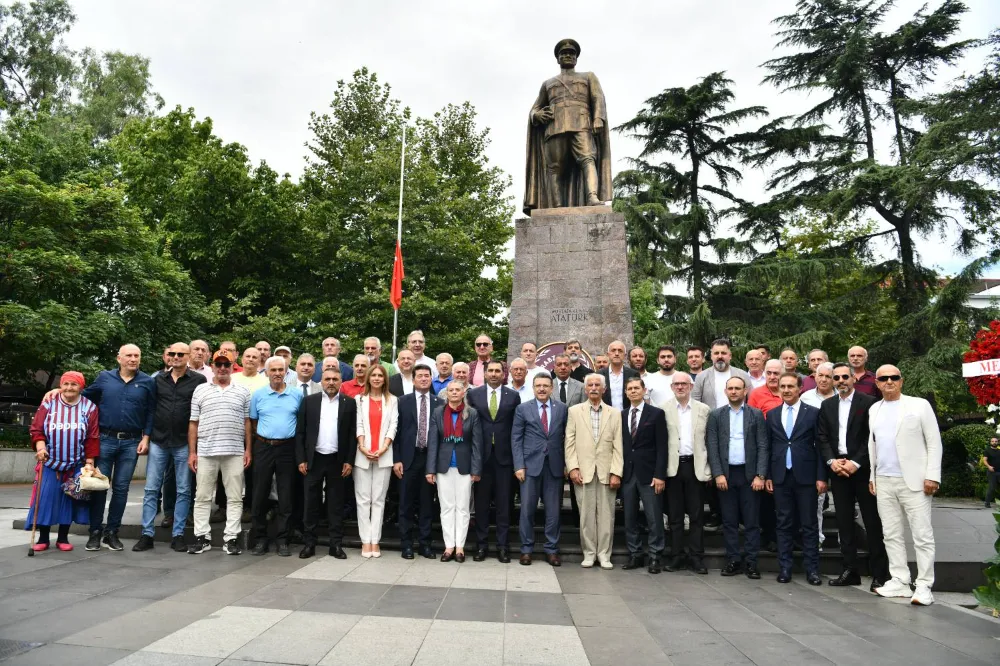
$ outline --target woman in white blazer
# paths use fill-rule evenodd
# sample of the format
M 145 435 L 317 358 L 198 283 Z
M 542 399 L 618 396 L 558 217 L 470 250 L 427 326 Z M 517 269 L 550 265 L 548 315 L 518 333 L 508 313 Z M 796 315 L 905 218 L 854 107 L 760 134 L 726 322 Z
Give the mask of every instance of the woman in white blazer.
M 358 406 L 357 430 L 358 450 L 355 457 L 354 479 L 359 532 L 362 545 L 362 558 L 380 557 L 379 545 L 385 501 L 393 463 L 391 448 L 396 434 L 398 414 L 398 399 L 388 392 L 388 375 L 384 368 L 376 364 L 365 377 L 363 393 L 356 398 Z

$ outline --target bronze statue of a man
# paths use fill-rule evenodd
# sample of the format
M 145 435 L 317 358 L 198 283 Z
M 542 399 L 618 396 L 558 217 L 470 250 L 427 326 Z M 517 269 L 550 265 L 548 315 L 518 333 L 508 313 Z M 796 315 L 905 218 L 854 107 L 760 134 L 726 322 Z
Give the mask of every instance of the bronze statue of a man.
M 523 208 L 527 215 L 534 209 L 598 205 L 612 199 L 611 164 L 605 96 L 594 73 L 574 71 L 581 48 L 574 39 L 562 39 L 555 47 L 555 54 L 562 70 L 559 75 L 544 82 L 529 115 L 526 169 L 526 189 Z

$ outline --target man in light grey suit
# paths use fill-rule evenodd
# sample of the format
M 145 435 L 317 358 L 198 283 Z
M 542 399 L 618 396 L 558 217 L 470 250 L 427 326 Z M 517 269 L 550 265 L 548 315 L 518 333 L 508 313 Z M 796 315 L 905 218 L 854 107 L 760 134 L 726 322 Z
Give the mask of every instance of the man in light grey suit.
M 567 407 L 561 403 L 551 399 L 552 379 L 546 372 L 533 377 L 534 399 L 517 407 L 514 417 L 511 439 L 512 458 L 516 477 L 521 484 L 521 507 L 519 531 L 521 543 L 520 565 L 531 565 L 534 542 L 534 516 L 540 495 L 544 501 L 546 542 L 544 547 L 548 563 L 553 566 L 561 566 L 558 550 L 560 534 L 560 515 L 565 467 L 564 445 L 567 416 Z
M 727 380 L 731 377 L 739 377 L 744 380 L 747 386 L 751 386 L 751 379 L 745 371 L 731 366 L 731 350 L 729 341 L 724 339 L 717 339 L 712 343 L 710 352 L 711 356 L 712 367 L 698 374 L 691 395 L 693 399 L 707 405 L 712 409 L 724 406 L 728 403 L 725 389 Z
M 553 399 L 558 400 L 570 407 L 586 401 L 586 397 L 583 382 L 572 377 L 572 363 L 568 354 L 560 354 L 554 357 L 554 371 L 555 377 L 552 394 Z
M 749 579 L 760 579 L 757 563 L 760 546 L 760 494 L 765 488 L 769 459 L 769 435 L 763 413 L 745 403 L 748 386 L 740 377 L 731 377 L 726 384 L 728 404 L 711 411 L 706 428 L 706 442 L 710 466 L 720 501 L 727 562 L 721 573 L 724 576 L 733 576 L 744 570 Z M 746 557 L 741 560 L 738 534 L 742 516 Z
M 294 389 L 303 394 L 303 397 L 322 392 L 322 385 L 312 380 L 315 369 L 315 359 L 311 354 L 305 353 L 298 358 L 296 365 L 295 376 L 290 380 L 285 380 L 289 387 Z

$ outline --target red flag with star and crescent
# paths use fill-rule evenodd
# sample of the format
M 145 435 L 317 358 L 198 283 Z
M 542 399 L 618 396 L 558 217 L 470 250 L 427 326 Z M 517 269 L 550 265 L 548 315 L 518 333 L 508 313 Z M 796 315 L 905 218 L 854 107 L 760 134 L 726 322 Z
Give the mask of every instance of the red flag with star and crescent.
M 403 261 L 400 242 L 397 241 L 394 260 L 391 286 L 390 293 L 390 301 L 396 311 L 400 308 L 402 299 L 402 281 L 404 277 Z

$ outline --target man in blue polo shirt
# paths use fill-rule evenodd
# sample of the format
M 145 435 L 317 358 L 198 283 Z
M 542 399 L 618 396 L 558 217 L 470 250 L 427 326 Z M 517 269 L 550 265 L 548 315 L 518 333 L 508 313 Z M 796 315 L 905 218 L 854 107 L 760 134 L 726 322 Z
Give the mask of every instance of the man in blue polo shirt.
M 288 526 L 293 507 L 294 477 L 297 472 L 294 443 L 297 423 L 297 415 L 302 399 L 302 393 L 297 390 L 289 390 L 285 382 L 286 364 L 282 356 L 273 356 L 264 364 L 270 385 L 256 390 L 251 399 L 249 414 L 254 434 L 253 453 L 253 495 L 252 499 L 253 535 L 257 540 L 252 555 L 265 555 L 269 548 L 266 516 L 272 476 L 276 478 L 278 506 L 276 541 L 278 556 L 289 557 Z
M 86 545 L 88 551 L 99 551 L 102 544 L 111 550 L 120 551 L 124 549 L 117 535 L 126 505 L 129 488 L 139 455 L 146 453 L 153 426 L 156 401 L 156 389 L 154 379 L 140 370 L 141 352 L 137 345 L 127 344 L 120 348 L 117 358 L 120 369 L 100 372 L 94 382 L 85 388 L 83 394 L 99 407 L 100 453 L 97 462 L 98 470 L 111 480 L 111 501 L 108 507 L 107 524 L 103 524 L 107 491 L 90 493 L 90 537 Z

